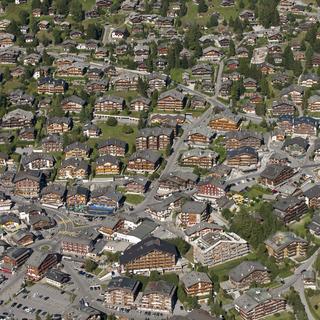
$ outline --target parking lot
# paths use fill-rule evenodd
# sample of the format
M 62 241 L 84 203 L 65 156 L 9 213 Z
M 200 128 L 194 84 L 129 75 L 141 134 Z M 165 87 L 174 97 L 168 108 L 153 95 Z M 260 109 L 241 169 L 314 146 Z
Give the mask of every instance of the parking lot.
M 14 315 L 14 319 L 34 319 L 36 314 L 39 314 L 39 316 L 45 318 L 48 314 L 52 315 L 58 312 L 63 312 L 72 302 L 71 295 L 67 293 L 54 288 L 44 284 L 39 283 L 31 287 L 26 288 L 26 292 L 21 292 L 15 299 L 15 300 L 1 307 L 1 314 L 9 314 Z

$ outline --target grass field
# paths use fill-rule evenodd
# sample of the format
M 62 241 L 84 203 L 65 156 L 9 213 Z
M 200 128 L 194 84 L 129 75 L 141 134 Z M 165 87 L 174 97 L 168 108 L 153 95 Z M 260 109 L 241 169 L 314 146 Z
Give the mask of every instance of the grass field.
M 307 231 L 305 227 L 305 224 L 310 222 L 311 221 L 311 217 L 310 214 L 307 214 L 299 221 L 289 225 L 289 228 L 295 233 L 300 236 L 305 237 L 307 233 Z
M 308 290 L 306 290 L 306 295 L 307 301 L 313 315 L 315 320 L 320 320 L 320 292 L 318 291 L 316 295 L 311 296 L 307 294 Z
M 131 204 L 136 205 L 140 203 L 144 200 L 144 197 L 142 195 L 132 194 L 126 194 L 126 202 L 130 203 Z

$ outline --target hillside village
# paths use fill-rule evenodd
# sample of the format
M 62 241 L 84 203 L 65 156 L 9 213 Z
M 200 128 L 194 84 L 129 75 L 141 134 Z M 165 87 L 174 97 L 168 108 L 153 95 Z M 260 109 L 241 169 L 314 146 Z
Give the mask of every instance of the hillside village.
M 0 319 L 93 320 L 111 319 L 166 320 L 259 320 L 305 320 L 320 319 L 320 34 L 320 1 L 315 0 L 15 0 L 0 0 Z

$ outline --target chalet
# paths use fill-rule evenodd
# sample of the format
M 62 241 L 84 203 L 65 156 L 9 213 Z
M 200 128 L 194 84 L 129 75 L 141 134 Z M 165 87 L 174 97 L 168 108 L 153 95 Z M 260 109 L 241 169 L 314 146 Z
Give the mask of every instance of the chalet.
M 305 116 L 300 117 L 294 118 L 293 123 L 293 132 L 295 135 L 310 136 L 317 136 L 318 125 L 319 125 L 317 120 L 311 117 Z
M 153 72 L 148 75 L 147 80 L 149 88 L 153 90 L 159 90 L 165 88 L 168 82 L 168 76 L 159 73 Z
M 43 153 L 31 153 L 30 155 L 26 155 L 22 157 L 21 163 L 25 170 L 48 170 L 53 169 L 55 162 L 55 160 L 53 156 L 49 154 Z
M 15 194 L 26 198 L 34 198 L 38 197 L 40 191 L 43 185 L 43 174 L 38 171 L 34 172 L 34 173 L 22 171 L 19 171 L 15 176 L 13 182 L 15 186 Z
M 38 281 L 43 278 L 46 272 L 53 267 L 58 263 L 58 254 L 52 253 L 45 253 L 41 251 L 34 251 L 32 255 L 30 256 L 26 262 L 27 271 L 26 272 L 26 278 L 31 281 Z
M 34 116 L 32 112 L 31 111 L 27 111 L 18 108 L 11 111 L 6 114 L 2 117 L 1 126 L 3 128 L 9 128 L 14 129 L 18 128 L 29 127 L 33 125 L 34 120 Z
M 299 78 L 299 83 L 302 87 L 306 87 L 310 88 L 318 84 L 319 82 L 319 76 L 317 74 L 313 73 L 308 73 L 306 74 L 302 74 Z
M 41 196 L 40 201 L 43 205 L 51 207 L 55 207 L 57 208 L 63 205 L 65 200 L 66 192 L 66 187 L 60 184 L 49 184 L 48 186 L 44 187 L 41 191 Z
M 294 122 L 294 118 L 291 116 L 284 115 L 279 117 L 277 123 L 277 128 L 282 132 L 285 134 L 292 134 L 293 132 L 293 128 L 294 128 L 293 124 Z
M 263 139 L 262 135 L 258 133 L 245 130 L 243 131 L 230 131 L 225 134 L 225 143 L 227 150 L 236 149 L 242 147 L 250 147 L 255 149 L 259 149 L 262 145 Z
M 85 123 L 82 130 L 84 135 L 85 136 L 89 138 L 95 138 L 99 137 L 101 133 L 101 129 L 94 124 L 90 122 L 86 122 L 88 123 Z
M 215 163 L 219 155 L 215 152 L 207 149 L 206 150 L 200 149 L 190 149 L 192 150 L 185 151 L 182 155 L 180 161 L 183 166 L 197 166 L 201 168 L 205 168 L 207 169 L 212 168 L 212 167 Z
M 7 162 L 9 158 L 8 154 L 4 153 L 5 152 L 0 152 L 0 167 L 5 167 L 7 166 Z
M 115 90 L 120 91 L 124 91 L 128 90 L 130 91 L 134 91 L 137 89 L 139 77 L 134 74 L 126 73 L 124 73 L 112 79 L 112 84 Z
M 161 93 L 159 96 L 157 104 L 159 110 L 170 111 L 180 111 L 184 108 L 185 104 L 185 96 L 180 92 L 174 89 Z
M 122 28 L 117 28 L 119 29 L 114 29 L 111 33 L 111 38 L 115 40 L 120 40 L 126 38 L 128 36 L 128 32 L 127 30 Z
M 320 185 L 317 184 L 312 187 L 304 192 L 304 197 L 305 195 L 306 202 L 309 208 L 316 209 L 320 208 Z
M 286 258 L 298 257 L 302 257 L 306 256 L 306 253 L 308 245 L 307 241 L 297 236 L 292 232 L 280 232 L 280 231 L 268 238 L 265 243 L 269 256 L 274 257 L 277 263 L 281 263 Z
M 70 159 L 63 160 L 57 174 L 59 180 L 60 179 L 83 179 L 87 178 L 89 171 L 89 166 L 86 161 L 77 159 L 75 158 L 68 158 Z
M 195 196 L 198 199 L 214 202 L 218 199 L 223 197 L 226 196 L 227 186 L 225 185 L 219 180 L 211 177 L 198 183 L 196 187 L 197 190 Z
M 254 283 L 261 285 L 270 283 L 270 276 L 268 268 L 263 265 L 257 261 L 244 261 L 238 265 L 234 268 L 230 270 L 229 275 L 229 280 L 232 286 L 237 289 L 243 290 L 248 289 Z
M 287 165 L 277 164 L 269 164 L 265 169 L 260 175 L 260 182 L 265 185 L 271 188 L 273 188 L 277 186 L 282 184 L 293 176 L 294 176 L 295 172 L 294 169 Z
M 243 81 L 244 88 L 247 90 L 252 91 L 256 91 L 257 89 L 257 81 L 251 78 L 245 78 Z
M 66 159 L 73 158 L 77 158 L 88 159 L 90 151 L 90 147 L 87 145 L 83 143 L 77 141 L 65 147 L 64 150 L 65 157 Z
M 56 224 L 55 220 L 49 216 L 43 215 L 32 215 L 31 217 L 30 215 L 29 222 L 30 228 L 35 231 L 39 231 L 53 228 Z
M 313 112 L 317 113 L 320 112 L 320 96 L 318 95 L 313 95 L 309 98 L 308 99 L 308 105 L 307 107 L 309 112 L 313 113 Z
M 201 128 L 195 128 L 188 132 L 187 138 L 187 142 L 191 147 L 206 148 L 209 146 L 212 141 L 214 135 L 212 131 L 208 128 L 203 128 L 199 127 Z
M 99 93 L 107 91 L 109 87 L 109 81 L 107 80 L 102 79 L 100 80 L 94 80 L 87 82 L 86 87 L 86 91 L 91 94 L 94 93 Z
M 75 62 L 70 65 L 66 65 L 59 68 L 56 72 L 56 76 L 64 78 L 65 77 L 75 77 L 80 78 L 84 77 L 85 73 L 86 73 L 87 67 L 84 63 L 80 62 Z
M 33 233 L 23 229 L 19 229 L 12 237 L 12 241 L 17 244 L 17 245 L 26 247 L 27 246 L 32 244 L 35 240 L 35 236 Z
M 143 194 L 148 190 L 150 183 L 148 179 L 146 177 L 142 176 L 135 176 L 131 178 L 130 177 L 129 181 L 125 182 L 125 189 L 127 193 L 136 194 Z
M 35 139 L 36 133 L 34 128 L 33 127 L 31 128 L 22 128 L 19 132 L 19 136 L 18 138 L 23 141 L 33 141 Z
M 97 214 L 108 214 L 112 213 L 116 210 L 122 205 L 123 201 L 123 197 L 121 193 L 114 191 L 116 190 L 112 187 L 108 187 L 106 188 L 96 189 L 91 192 L 90 200 L 88 204 L 88 212 L 92 214 L 92 213 Z
M 210 78 L 213 73 L 212 66 L 211 66 L 208 64 L 198 64 L 193 67 L 192 68 L 192 75 L 196 77 L 206 77 Z
M 204 60 L 214 62 L 219 62 L 223 56 L 224 55 L 221 49 L 214 47 L 210 46 L 208 47 L 203 49 L 203 54 L 201 58 L 201 60 Z
M 184 230 L 185 236 L 185 241 L 190 242 L 209 233 L 221 232 L 223 229 L 222 227 L 216 224 L 205 222 L 200 222 L 200 223 L 193 226 Z
M 160 155 L 157 152 L 149 150 L 138 150 L 138 151 L 131 155 L 128 163 L 127 170 L 133 172 L 142 172 L 153 173 L 157 168 L 160 165 L 161 159 Z
M 32 106 L 32 103 L 33 105 L 35 99 L 34 98 L 32 95 L 29 95 L 23 92 L 22 90 L 18 89 L 16 90 L 15 90 L 9 94 L 8 99 L 11 104 L 17 106 Z
M 243 47 L 238 47 L 240 48 L 236 48 L 236 54 L 237 58 L 249 58 L 249 52 L 247 48 Z
M 6 48 L 12 46 L 14 44 L 15 36 L 13 34 L 7 33 L 0 33 L 0 48 Z
M 54 79 L 49 77 L 45 77 L 38 80 L 38 85 L 37 90 L 38 94 L 46 94 L 50 95 L 57 94 L 63 94 L 65 91 L 67 86 L 65 81 L 61 79 Z
M 179 254 L 176 247 L 168 242 L 154 237 L 149 237 L 144 239 L 137 244 L 130 247 L 124 251 L 120 258 L 120 264 L 123 271 L 127 271 L 129 272 L 136 273 L 144 270 L 148 271 L 155 270 L 169 270 L 175 267 Z
M 232 167 L 247 167 L 258 164 L 259 159 L 257 151 L 251 147 L 241 147 L 239 148 L 227 151 L 227 156 L 226 161 L 227 159 L 227 165 L 231 166 Z
M 239 130 L 241 119 L 240 117 L 230 113 L 225 112 L 223 113 L 219 113 L 214 116 L 209 122 L 209 126 L 212 130 L 217 131 L 225 132 L 230 131 L 235 131 Z
M 103 69 L 102 71 L 100 68 L 89 68 L 86 73 L 87 78 L 90 80 L 97 80 L 101 79 L 104 75 Z
M 120 140 L 116 138 L 111 138 L 99 143 L 97 147 L 97 151 L 98 150 L 100 155 L 104 155 L 109 154 L 115 156 L 124 157 L 128 149 L 128 144 L 124 141 Z
M 197 110 L 200 109 L 205 109 L 207 106 L 207 101 L 203 98 L 199 96 L 195 95 L 196 96 L 192 96 L 190 103 L 190 108 Z
M 95 164 L 96 164 L 95 169 L 95 170 L 96 175 L 106 175 L 111 174 L 109 175 L 119 174 L 121 169 L 120 165 L 120 161 L 114 156 L 110 155 L 102 155 L 97 158 Z
M 64 98 L 61 102 L 61 106 L 62 108 L 65 112 L 80 113 L 82 109 L 85 104 L 85 101 L 79 97 L 74 95 L 72 95 L 72 96 Z
M 282 148 L 292 156 L 295 157 L 299 157 L 304 156 L 309 146 L 308 140 L 304 139 L 301 137 L 296 137 L 289 139 L 285 140 L 285 141 Z
M 123 110 L 125 105 L 125 101 L 123 98 L 115 96 L 109 96 L 111 95 L 107 96 L 103 96 L 98 98 L 95 103 L 94 107 L 94 111 L 97 112 L 104 112 L 121 111 Z
M 67 117 L 52 117 L 47 119 L 47 133 L 50 134 L 62 134 L 71 130 L 72 125 L 72 121 L 71 118 Z
M 104 59 L 108 57 L 109 52 L 106 48 L 102 48 L 98 47 L 95 51 L 94 55 L 96 59 L 102 60 L 103 59 Z
M 89 200 L 89 191 L 86 187 L 77 186 L 75 187 L 69 188 L 66 197 L 66 204 L 68 209 L 71 209 L 75 211 L 81 211 L 86 205 Z
M 272 115 L 276 117 L 282 116 L 285 115 L 294 115 L 296 110 L 295 104 L 291 101 L 286 99 L 282 99 L 278 101 L 273 101 L 272 106 Z
M 51 134 L 53 135 L 49 135 L 43 138 L 42 143 L 42 148 L 43 152 L 49 153 L 50 152 L 62 152 L 63 150 L 63 144 L 62 137 L 57 134 Z
M 165 194 L 188 190 L 188 189 L 192 189 L 197 184 L 198 180 L 198 176 L 190 172 L 186 172 L 174 171 L 176 172 L 171 172 L 162 176 L 159 180 L 159 186 L 158 193 Z
M 146 128 L 140 129 L 137 135 L 136 140 L 136 146 L 137 150 L 161 150 L 165 149 L 172 144 L 173 140 L 174 133 L 172 129 L 168 128 L 155 127 L 151 128 Z
M 246 21 L 246 20 L 250 22 L 253 22 L 255 19 L 255 15 L 254 11 L 250 10 L 245 10 L 243 11 L 239 14 L 239 18 L 244 21 Z
M 131 101 L 130 104 L 130 109 L 134 111 L 148 111 L 150 107 L 151 103 L 151 101 L 149 98 L 141 97 L 143 96 L 136 98 Z
M 16 63 L 19 56 L 20 52 L 11 48 L 6 48 L 2 50 L 0 50 L 0 64 L 14 64 Z
M 303 100 L 304 90 L 301 86 L 295 85 L 290 85 L 290 86 L 285 88 L 281 90 L 280 95 L 281 97 L 286 99 L 290 98 L 295 104 L 300 105 L 302 104 Z

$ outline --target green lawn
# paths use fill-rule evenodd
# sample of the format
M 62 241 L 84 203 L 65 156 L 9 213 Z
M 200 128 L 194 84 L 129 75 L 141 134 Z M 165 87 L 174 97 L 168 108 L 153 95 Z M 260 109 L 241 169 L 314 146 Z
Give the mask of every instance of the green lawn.
M 313 292 L 310 290 L 306 290 L 306 296 L 309 307 L 315 319 L 316 320 L 320 320 L 320 292 L 318 291 L 313 293 L 316 293 L 313 295 L 308 294 L 308 292 Z
M 310 222 L 311 221 L 311 217 L 310 214 L 307 214 L 299 221 L 289 225 L 289 228 L 295 233 L 300 236 L 304 237 L 307 235 L 307 231 L 305 227 L 305 224 Z
M 277 314 L 276 314 L 269 317 L 263 318 L 266 320 L 294 320 L 295 318 L 295 316 L 290 312 L 282 312 Z
M 135 194 L 126 194 L 126 202 L 127 202 L 134 205 L 140 204 L 144 199 L 144 196 Z
M 244 194 L 246 196 L 250 199 L 254 199 L 265 194 L 270 194 L 271 192 L 269 190 L 265 189 L 259 185 L 255 185 L 251 187 L 249 191 Z
M 129 134 L 125 134 L 122 130 L 124 126 L 125 125 L 118 124 L 118 125 L 114 127 L 109 126 L 104 122 L 102 121 L 97 123 L 98 127 L 100 127 L 102 131 L 102 133 L 101 138 L 97 139 L 94 139 L 88 140 L 93 143 L 110 138 L 117 138 L 121 140 L 126 141 L 129 145 L 129 151 L 131 146 L 135 144 L 135 140 L 137 133 L 138 130 L 136 126 L 131 126 L 134 131 L 133 133 Z
M 175 68 L 170 70 L 170 75 L 173 81 L 180 83 L 182 82 L 182 75 L 184 71 L 184 69 L 180 68 Z

